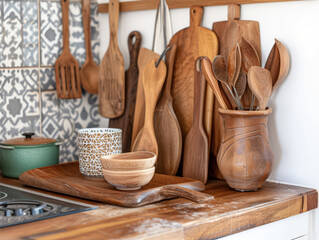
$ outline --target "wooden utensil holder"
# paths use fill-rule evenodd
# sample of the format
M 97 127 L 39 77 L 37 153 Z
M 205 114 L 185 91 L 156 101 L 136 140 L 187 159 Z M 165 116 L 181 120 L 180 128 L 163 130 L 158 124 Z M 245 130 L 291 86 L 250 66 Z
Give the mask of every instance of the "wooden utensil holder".
M 267 120 L 273 109 L 269 108 L 263 111 L 244 111 L 219 109 L 223 124 L 223 136 L 222 141 L 217 158 L 217 163 L 220 170 L 228 185 L 236 190 L 243 191 L 253 191 L 259 189 L 263 184 L 271 173 L 273 162 L 273 155 L 269 141 Z

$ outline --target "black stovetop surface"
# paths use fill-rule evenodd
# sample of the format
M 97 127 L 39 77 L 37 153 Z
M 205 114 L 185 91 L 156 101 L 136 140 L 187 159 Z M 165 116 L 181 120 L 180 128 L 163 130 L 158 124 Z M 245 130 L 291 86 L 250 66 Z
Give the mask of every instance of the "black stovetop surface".
M 95 209 L 97 208 L 97 206 L 86 204 L 52 196 L 45 194 L 12 186 L 6 184 L 0 183 L 0 227 L 6 227 L 18 224 L 41 220 L 54 217 Z

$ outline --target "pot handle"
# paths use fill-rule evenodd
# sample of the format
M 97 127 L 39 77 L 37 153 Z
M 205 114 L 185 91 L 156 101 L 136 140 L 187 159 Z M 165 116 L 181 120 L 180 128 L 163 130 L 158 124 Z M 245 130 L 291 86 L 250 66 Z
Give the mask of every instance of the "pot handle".
M 12 146 L 8 146 L 0 145 L 0 149 L 3 149 L 14 150 L 14 147 Z
M 64 142 L 63 140 L 59 140 L 55 142 L 55 146 L 59 146 L 65 143 Z

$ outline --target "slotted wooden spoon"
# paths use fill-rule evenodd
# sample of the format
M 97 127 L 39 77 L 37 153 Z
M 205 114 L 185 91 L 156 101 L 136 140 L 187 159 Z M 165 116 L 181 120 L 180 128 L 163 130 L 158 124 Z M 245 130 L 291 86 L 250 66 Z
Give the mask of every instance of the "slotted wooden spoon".
M 248 75 L 248 84 L 252 92 L 256 97 L 258 99 L 259 105 L 259 109 L 261 110 L 265 110 L 267 104 L 271 94 L 272 90 L 272 80 L 271 76 L 270 71 L 264 68 L 256 66 L 252 66 L 249 68 Z
M 91 36 L 90 15 L 90 0 L 83 0 L 82 4 L 83 26 L 84 34 L 85 38 L 86 54 L 86 60 L 84 64 L 81 69 L 80 73 L 82 86 L 86 91 L 92 94 L 96 94 L 98 93 L 99 71 L 99 66 L 94 62 L 92 53 L 91 42 Z
M 159 65 L 155 68 L 156 59 L 152 59 L 144 69 L 143 73 L 143 84 L 145 100 L 145 119 L 144 126 L 138 134 L 133 145 L 132 151 L 149 151 L 154 153 L 158 156 L 158 147 L 153 125 L 154 115 L 155 108 L 166 77 L 166 66 L 164 62 L 160 61 Z
M 62 11 L 63 31 L 63 49 L 62 53 L 57 60 L 55 64 L 55 70 L 56 82 L 57 94 L 58 98 L 63 99 L 67 99 L 80 98 L 82 97 L 81 86 L 80 78 L 79 65 L 76 59 L 72 55 L 70 51 L 69 44 L 69 0 L 61 0 Z
M 125 79 L 124 60 L 118 46 L 117 32 L 119 20 L 119 4 L 118 0 L 110 0 L 109 5 L 109 13 L 110 35 L 110 41 L 108 49 L 101 62 L 100 68 L 99 91 L 99 112 L 101 116 L 109 118 L 115 118 L 120 116 L 123 114 L 125 105 Z

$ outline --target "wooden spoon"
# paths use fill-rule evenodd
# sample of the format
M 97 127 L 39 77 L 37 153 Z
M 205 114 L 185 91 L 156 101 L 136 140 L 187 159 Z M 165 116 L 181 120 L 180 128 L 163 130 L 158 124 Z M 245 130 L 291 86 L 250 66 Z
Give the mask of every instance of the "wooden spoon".
M 212 67 L 214 75 L 218 81 L 219 81 L 226 87 L 227 91 L 225 89 L 225 92 L 232 105 L 233 108 L 239 107 L 239 104 L 233 93 L 229 84 L 229 80 L 227 76 L 227 70 L 224 57 L 219 55 L 215 57 L 213 61 Z
M 96 94 L 98 93 L 99 71 L 99 66 L 94 62 L 92 53 L 91 42 L 91 37 L 90 16 L 90 0 L 83 0 L 82 4 L 83 26 L 85 39 L 86 53 L 86 60 L 84 64 L 81 69 L 80 73 L 82 86 L 86 91 L 92 94 Z
M 62 9 L 63 31 L 63 49 L 62 53 L 59 57 L 55 63 L 55 70 L 56 82 L 57 94 L 58 98 L 62 99 L 66 99 L 81 98 L 82 96 L 80 76 L 79 69 L 79 65 L 76 59 L 72 55 L 70 51 L 69 44 L 69 0 L 61 0 Z
M 288 74 L 290 66 L 290 60 L 288 51 L 286 48 L 279 40 L 275 39 L 275 43 L 270 53 L 266 62 L 265 67 L 267 69 L 271 72 L 272 80 L 272 84 L 273 88 L 272 91 L 275 91 L 281 84 L 286 78 Z
M 110 35 L 110 41 L 108 49 L 101 62 L 100 68 L 99 91 L 99 112 L 101 116 L 109 118 L 115 118 L 120 116 L 123 114 L 125 105 L 125 79 L 124 60 L 118 46 L 117 32 L 119 19 L 119 4 L 118 0 L 110 0 L 109 5 L 109 13 Z
M 239 44 L 236 44 L 233 48 L 229 54 L 228 59 L 228 76 L 229 82 L 231 86 L 235 86 L 241 69 L 242 61 L 241 53 Z
M 270 71 L 264 68 L 256 66 L 251 66 L 248 72 L 248 84 L 253 94 L 255 95 L 259 102 L 259 109 L 261 110 L 265 110 L 267 104 L 272 91 L 272 81 Z
M 183 170 L 183 177 L 186 177 L 199 180 L 206 184 L 208 175 L 209 147 L 207 135 L 204 129 L 203 124 L 203 115 L 204 103 L 206 84 L 205 78 L 200 70 L 200 61 L 205 57 L 200 57 L 196 60 L 196 64 L 194 76 L 194 106 L 193 123 L 191 128 L 185 139 L 184 147 Z
M 133 123 L 136 99 L 138 79 L 139 71 L 138 72 L 137 61 L 141 43 L 141 35 L 138 31 L 134 31 L 129 34 L 128 39 L 128 44 L 130 59 L 130 65 L 128 69 L 125 73 L 126 90 L 125 99 L 125 109 L 123 114 L 119 118 L 110 119 L 109 126 L 111 128 L 118 128 L 122 129 L 122 152 L 129 152 L 131 148 L 131 144 Z
M 176 51 L 176 44 L 172 44 L 167 46 L 172 48 L 167 52 L 166 57 L 166 63 L 168 70 L 166 81 L 164 85 L 162 94 L 156 107 L 154 118 L 154 125 L 155 133 L 158 145 L 158 155 L 156 168 L 156 172 L 169 175 L 175 175 L 178 169 L 180 163 L 182 147 L 182 136 L 180 126 L 173 108 L 173 99 L 171 93 L 171 87 L 174 64 L 175 55 Z
M 229 109 L 228 108 L 223 98 L 219 88 L 218 82 L 214 76 L 212 71 L 212 64 L 208 57 L 206 57 L 201 60 L 201 70 L 203 73 L 206 79 L 213 91 L 219 104 L 220 104 L 221 108 L 225 109 Z
M 143 72 L 143 84 L 145 100 L 145 122 L 143 127 L 137 136 L 133 145 L 132 151 L 149 151 L 154 153 L 158 156 L 158 147 L 153 125 L 154 113 L 157 102 L 165 80 L 166 74 L 166 66 L 164 62 L 160 61 L 159 65 L 155 68 L 156 60 L 157 59 L 153 59 L 145 68 Z
M 242 97 L 245 91 L 247 84 L 247 77 L 245 73 L 241 72 L 240 72 L 237 80 L 234 87 L 235 88 L 238 95 L 238 96 L 239 101 Z

